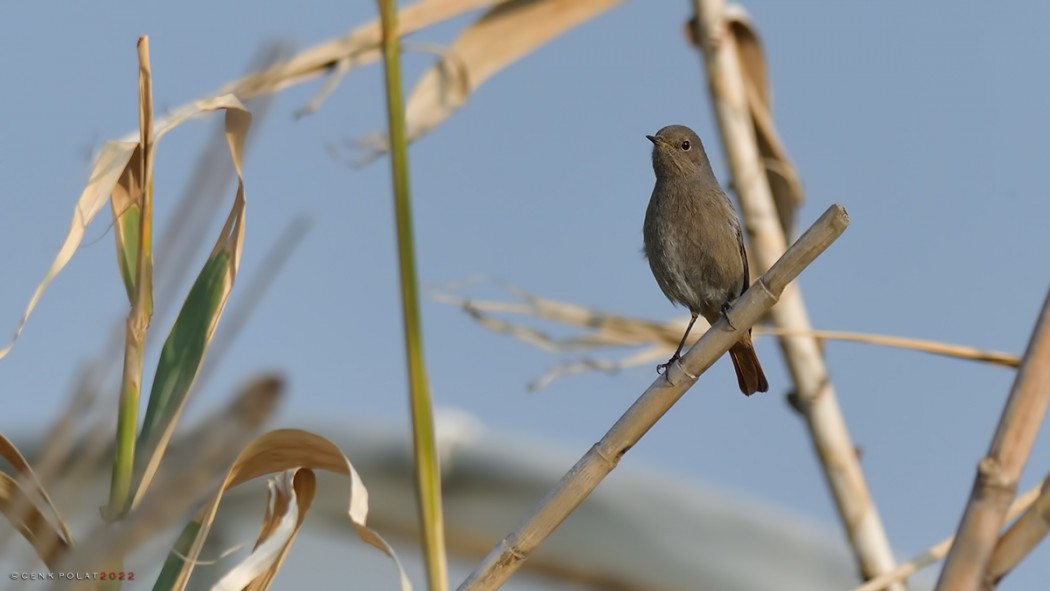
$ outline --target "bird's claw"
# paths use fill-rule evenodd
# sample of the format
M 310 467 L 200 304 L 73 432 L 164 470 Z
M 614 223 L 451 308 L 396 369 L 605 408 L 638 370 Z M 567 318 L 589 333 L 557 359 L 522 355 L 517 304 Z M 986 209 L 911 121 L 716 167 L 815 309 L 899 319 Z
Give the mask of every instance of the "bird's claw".
M 669 359 L 666 363 L 661 364 L 657 366 L 657 373 L 662 374 L 666 371 L 669 366 L 676 362 L 680 361 L 680 356 L 676 354 Z

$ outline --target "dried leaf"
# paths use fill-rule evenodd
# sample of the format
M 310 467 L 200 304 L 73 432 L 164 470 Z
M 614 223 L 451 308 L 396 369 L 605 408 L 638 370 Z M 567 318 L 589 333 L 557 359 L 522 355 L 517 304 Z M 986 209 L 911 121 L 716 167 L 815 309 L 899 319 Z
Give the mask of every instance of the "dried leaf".
M 123 173 L 137 146 L 137 142 L 121 141 L 111 141 L 105 143 L 89 176 L 89 180 L 75 206 L 72 220 L 64 242 L 46 274 L 32 295 L 10 342 L 0 350 L 0 360 L 8 354 L 22 332 L 26 322 L 48 286 L 74 255 L 82 240 L 87 226 L 103 206 Z
M 19 474 L 22 480 L 32 485 L 34 494 L 41 499 L 51 512 L 57 522 L 62 539 L 71 544 L 73 540 L 73 536 L 66 523 L 61 517 L 56 507 L 43 487 L 29 463 L 13 443 L 4 435 L 0 433 L 0 454 Z
M 15 530 L 21 533 L 26 540 L 30 542 L 45 565 L 53 568 L 59 559 L 73 543 L 73 537 L 67 525 L 26 459 L 12 442 L 0 433 L 0 455 L 17 471 L 21 482 L 5 473 L 0 473 L 0 512 L 4 513 Z M 57 525 L 53 525 L 37 506 L 36 499 L 42 501 L 52 516 Z M 28 493 L 23 485 L 32 487 Z
M 123 557 L 131 550 L 156 536 L 178 519 L 183 519 L 187 511 L 198 504 L 205 494 L 210 495 L 215 483 L 228 470 L 240 451 L 246 447 L 262 425 L 273 413 L 284 389 L 283 380 L 274 374 L 250 381 L 227 407 L 213 414 L 187 434 L 182 445 L 173 448 L 154 486 L 149 489 L 145 497 L 130 513 L 118 520 L 97 525 L 79 546 L 62 560 L 61 569 L 71 571 L 84 571 Z M 55 586 L 61 588 L 76 585 L 76 581 L 67 580 Z
M 226 86 L 224 92 L 232 93 L 244 98 L 275 92 L 306 79 L 324 75 L 332 77 L 318 96 L 296 114 L 301 116 L 316 110 L 333 88 L 332 80 L 336 81 L 352 68 L 378 61 L 381 57 L 379 49 L 381 34 L 379 18 L 367 24 L 359 27 L 346 36 L 326 41 L 307 49 L 287 61 L 257 73 L 249 75 Z M 422 0 L 401 10 L 398 17 L 398 33 L 402 37 L 476 9 L 502 3 L 508 0 Z
M 60 559 L 68 550 L 70 545 L 59 530 L 54 527 L 37 507 L 15 479 L 0 471 L 0 511 L 6 516 L 12 527 L 22 535 L 34 548 L 38 556 L 47 567 L 56 570 Z
M 223 495 L 230 489 L 244 482 L 261 476 L 286 470 L 309 469 L 322 469 L 346 475 L 350 478 L 350 504 L 348 514 L 355 530 L 361 539 L 386 553 L 394 562 L 398 570 L 402 590 L 411 591 L 411 585 L 399 560 L 385 540 L 366 525 L 368 509 L 368 492 L 355 469 L 334 443 L 310 432 L 294 429 L 282 429 L 267 433 L 257 438 L 243 450 L 227 474 L 221 487 L 214 497 L 201 511 L 194 523 L 189 526 L 199 528 L 194 542 L 186 553 L 182 569 L 171 588 L 180 591 L 185 588 L 217 513 Z
M 74 255 L 82 240 L 87 227 L 115 191 L 121 203 L 114 208 L 114 214 L 122 220 L 133 216 L 120 216 L 137 196 L 125 187 L 117 190 L 118 182 L 131 183 L 141 171 L 134 170 L 128 173 L 128 167 L 135 167 L 140 160 L 133 158 L 140 143 L 132 136 L 118 141 L 110 141 L 105 143 L 92 169 L 88 182 L 75 207 L 72 221 L 64 242 L 52 264 L 32 296 L 10 342 L 0 350 L 0 359 L 7 355 L 22 332 L 26 322 L 48 286 Z M 227 137 L 233 150 L 229 113 L 239 109 L 242 114 L 234 116 L 233 130 L 251 120 L 250 116 L 233 95 L 223 95 L 194 102 L 177 110 L 157 124 L 153 138 L 154 146 L 167 133 L 188 120 L 218 109 L 228 110 Z M 121 269 L 126 285 L 129 266 L 127 246 L 118 248 Z M 243 154 L 243 138 L 240 149 Z
M 466 101 L 470 94 L 491 76 L 560 35 L 592 19 L 623 0 L 577 0 L 571 3 L 560 0 L 511 0 L 499 4 L 466 29 L 450 46 L 444 59 L 424 73 L 409 97 L 406 109 L 406 126 L 409 139 L 415 140 L 445 120 Z M 386 136 L 375 134 L 371 140 L 372 157 L 387 150 Z
M 242 589 L 249 591 L 262 591 L 269 588 L 307 514 L 316 490 L 316 479 L 312 470 L 287 470 L 268 481 L 269 497 L 267 510 L 257 543 L 249 556 L 220 579 L 212 591 L 234 591 Z

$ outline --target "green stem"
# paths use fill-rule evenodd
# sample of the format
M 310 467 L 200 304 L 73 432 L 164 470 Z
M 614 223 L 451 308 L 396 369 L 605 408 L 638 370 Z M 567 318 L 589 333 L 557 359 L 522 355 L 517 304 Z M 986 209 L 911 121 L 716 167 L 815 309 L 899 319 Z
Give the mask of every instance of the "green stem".
M 413 237 L 407 150 L 399 57 L 400 46 L 397 28 L 397 8 L 394 0 L 378 0 L 382 23 L 382 49 L 384 61 L 392 170 L 406 356 L 413 427 L 413 444 L 415 456 L 417 492 L 423 536 L 423 550 L 427 568 L 428 586 L 431 591 L 446 591 L 448 582 L 439 469 L 436 447 L 430 393 L 423 357 L 422 336 Z
M 135 456 L 135 448 L 146 336 L 153 309 L 152 278 L 153 273 L 152 252 L 152 100 L 148 46 L 148 39 L 144 37 L 139 42 L 140 77 L 140 159 L 137 164 L 140 174 L 142 200 L 140 214 L 135 289 L 127 321 L 124 363 L 118 413 L 116 445 L 107 518 L 116 519 L 128 511 Z

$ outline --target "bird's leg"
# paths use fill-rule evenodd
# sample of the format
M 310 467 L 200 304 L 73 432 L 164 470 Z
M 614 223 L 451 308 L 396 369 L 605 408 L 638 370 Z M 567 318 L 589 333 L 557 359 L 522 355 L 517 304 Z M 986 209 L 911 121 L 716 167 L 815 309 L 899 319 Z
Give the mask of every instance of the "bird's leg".
M 721 313 L 723 317 L 726 321 L 728 325 L 731 330 L 736 330 L 736 328 L 732 323 L 729 318 L 728 313 L 731 308 L 730 302 L 725 302 L 721 307 Z
M 665 363 L 657 366 L 657 370 L 658 374 L 662 373 L 672 364 L 680 360 L 680 355 L 691 329 L 697 318 L 698 314 L 697 312 L 692 312 L 691 319 L 673 356 Z

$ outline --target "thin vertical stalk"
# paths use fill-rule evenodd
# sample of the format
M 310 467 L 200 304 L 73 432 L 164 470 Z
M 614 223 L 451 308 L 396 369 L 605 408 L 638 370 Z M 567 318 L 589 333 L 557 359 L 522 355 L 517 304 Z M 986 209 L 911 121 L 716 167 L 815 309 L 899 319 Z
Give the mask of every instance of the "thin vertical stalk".
M 153 269 L 152 256 L 152 154 L 153 120 L 151 74 L 148 37 L 144 36 L 138 40 L 140 117 L 140 191 L 141 199 L 135 291 L 126 326 L 125 352 L 118 412 L 116 447 L 111 484 L 108 518 L 115 518 L 126 511 L 129 499 L 135 452 L 139 403 L 143 370 L 145 340 L 152 314 L 153 303 L 152 282 Z
M 448 579 L 439 470 L 429 387 L 423 356 L 423 349 L 412 223 L 407 150 L 400 68 L 400 45 L 397 18 L 397 8 L 395 0 L 378 0 L 382 24 L 382 49 L 386 88 L 392 177 L 394 198 L 406 357 L 413 428 L 413 443 L 416 471 L 417 497 L 421 522 L 422 540 L 429 590 L 444 591 L 448 588 Z
M 977 590 L 981 587 L 1002 529 L 1007 511 L 1016 493 L 1017 484 L 1050 403 L 1050 293 L 1048 293 L 988 452 L 979 463 L 970 498 L 936 587 L 937 591 Z
M 833 388 L 818 341 L 812 336 L 781 336 L 779 341 L 798 393 L 800 409 L 806 420 L 814 447 L 854 553 L 865 580 L 894 569 L 895 561 L 889 542 L 867 484 Z M 757 144 L 735 41 L 727 25 L 725 0 L 694 0 L 697 17 L 697 32 L 704 58 L 712 102 L 748 234 L 751 249 L 760 270 L 768 268 L 785 250 L 787 239 L 782 228 Z M 800 289 L 793 285 L 786 288 L 779 304 L 770 311 L 776 327 L 793 331 L 809 331 L 811 327 Z M 894 583 L 888 589 L 902 591 L 904 584 Z

